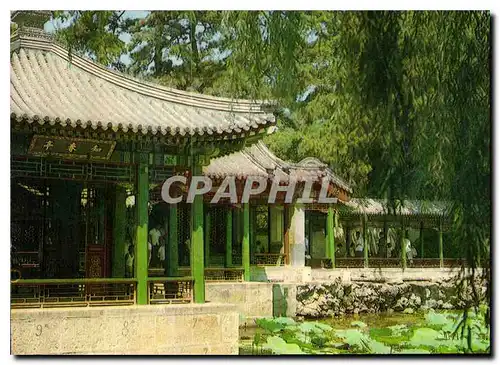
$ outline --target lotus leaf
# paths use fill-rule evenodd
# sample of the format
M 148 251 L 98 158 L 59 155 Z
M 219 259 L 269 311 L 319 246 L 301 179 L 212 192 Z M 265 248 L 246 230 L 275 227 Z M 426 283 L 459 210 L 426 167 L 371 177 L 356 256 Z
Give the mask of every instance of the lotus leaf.
M 289 325 L 287 326 L 294 325 L 297 323 L 291 318 L 287 317 L 278 317 L 273 319 L 274 322 L 277 323 L 284 325 Z
M 272 350 L 274 354 L 304 354 L 304 353 L 297 344 L 290 344 L 286 343 L 283 339 L 277 336 L 269 336 L 266 343 L 262 348 Z
M 397 352 L 399 354 L 430 354 L 431 352 L 427 350 L 418 348 L 412 348 L 408 349 L 404 349 Z
M 315 322 L 304 322 L 299 325 L 299 329 L 304 333 L 323 333 L 324 331 L 322 328 L 317 325 L 319 323 Z
M 364 328 L 368 326 L 363 322 L 361 321 L 353 321 L 352 323 L 351 321 L 351 326 L 354 327 Z
M 421 346 L 426 346 L 434 348 L 438 347 L 442 342 L 438 340 L 441 336 L 440 332 L 430 328 L 417 328 L 414 332 L 409 342 L 412 346 L 416 347 Z
M 375 340 L 370 340 L 369 344 L 370 350 L 371 353 L 380 354 L 390 354 L 391 352 L 391 348 L 382 343 Z

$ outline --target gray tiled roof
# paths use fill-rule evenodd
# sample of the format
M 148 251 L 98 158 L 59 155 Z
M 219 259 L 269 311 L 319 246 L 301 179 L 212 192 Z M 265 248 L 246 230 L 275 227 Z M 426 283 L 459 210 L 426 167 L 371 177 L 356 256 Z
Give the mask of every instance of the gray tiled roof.
M 307 158 L 298 163 L 293 163 L 282 160 L 272 153 L 262 141 L 260 141 L 250 146 L 246 147 L 242 150 L 222 157 L 216 158 L 211 161 L 210 165 L 204 168 L 204 174 L 214 178 L 223 178 L 227 176 L 236 176 L 242 178 L 250 176 L 271 177 L 277 177 L 282 181 L 288 181 L 288 179 L 294 179 L 297 181 L 303 181 L 308 180 L 319 181 L 324 177 L 329 177 L 331 182 L 348 192 L 352 192 L 349 186 L 329 169 L 326 164 L 314 158 Z
M 167 88 L 130 77 L 108 69 L 83 57 L 72 55 L 70 60 L 68 51 L 45 34 L 32 31 L 24 33 L 20 31 L 11 39 L 10 106 L 12 120 L 65 125 L 107 129 L 166 135 L 212 135 L 216 137 L 230 134 L 243 136 L 248 135 L 274 124 L 275 118 L 265 103 L 214 97 Z
M 396 215 L 425 215 L 434 216 L 445 215 L 449 214 L 450 204 L 442 201 L 406 200 L 396 208 Z M 380 199 L 358 198 L 353 198 L 348 202 L 346 203 L 345 210 L 346 215 L 347 214 L 387 215 L 389 211 L 388 202 L 385 200 Z

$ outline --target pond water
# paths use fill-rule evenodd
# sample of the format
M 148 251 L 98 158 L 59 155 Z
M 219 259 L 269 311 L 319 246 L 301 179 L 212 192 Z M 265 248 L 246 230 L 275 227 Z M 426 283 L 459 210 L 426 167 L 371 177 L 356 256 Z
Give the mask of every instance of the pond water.
M 319 319 L 317 322 L 328 324 L 334 328 L 344 329 L 351 328 L 351 323 L 354 321 L 362 321 L 372 328 L 381 327 L 388 327 L 393 325 L 402 324 L 410 325 L 414 323 L 421 323 L 425 320 L 423 312 L 413 314 L 395 313 L 361 314 L 357 315 L 353 314 L 347 314 L 340 317 Z M 264 333 L 265 331 L 257 326 L 240 327 L 240 341 L 244 343 L 253 340 L 255 333 Z M 316 322 L 316 320 L 305 320 L 305 322 Z
M 240 355 L 299 354 L 398 354 L 461 353 L 468 352 L 489 353 L 489 331 L 479 314 L 472 313 L 466 324 L 466 335 L 471 327 L 470 340 L 453 336 L 463 315 L 462 311 L 432 311 L 428 312 L 405 313 L 346 315 L 340 317 L 315 320 L 297 320 L 286 318 L 265 319 L 258 321 L 258 326 L 240 328 Z

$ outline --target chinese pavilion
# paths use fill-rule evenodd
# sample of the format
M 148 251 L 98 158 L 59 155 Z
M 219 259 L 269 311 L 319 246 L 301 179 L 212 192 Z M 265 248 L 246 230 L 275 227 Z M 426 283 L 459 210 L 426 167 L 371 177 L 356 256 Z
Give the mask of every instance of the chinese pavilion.
M 13 269 L 12 304 L 19 307 L 91 304 L 146 304 L 194 301 L 202 304 L 205 300 L 205 280 L 251 281 L 251 268 L 257 266 L 314 266 L 315 259 L 332 267 L 369 266 L 366 244 L 362 260 L 338 257 L 336 242 L 340 223 L 345 231 L 345 245 L 349 246 L 350 230 L 361 226 L 364 236 L 367 220 L 373 226 L 388 228 L 387 224 L 400 224 L 404 227 L 441 227 L 447 224 L 444 208 L 428 209 L 412 204 L 408 211 L 389 212 L 381 202 L 349 198 L 352 189 L 325 164 L 315 158 L 307 158 L 298 163 L 283 161 L 272 153 L 260 139 L 275 128 L 272 103 L 220 98 L 171 89 L 118 73 L 68 51 L 42 29 L 50 14 L 46 12 L 14 12 L 12 18 L 19 26 L 11 38 L 11 255 Z M 293 202 L 285 202 L 285 191 L 279 191 L 274 204 L 267 203 L 270 187 L 244 204 L 231 204 L 228 200 L 212 205 L 210 199 L 226 176 L 235 176 L 239 195 L 249 177 L 279 178 L 282 183 L 297 182 Z M 210 177 L 214 183 L 211 193 L 196 197 L 193 204 L 168 205 L 161 198 L 161 186 L 172 175 L 202 175 Z M 326 196 L 337 199 L 337 204 L 316 204 L 323 183 L 327 180 Z M 312 193 L 310 203 L 297 203 L 296 199 L 308 188 Z M 150 245 L 152 229 L 158 232 L 157 244 Z M 442 234 L 440 230 L 440 262 L 443 266 Z M 383 264 L 388 260 L 370 259 L 370 263 Z M 404 253 L 396 264 L 406 266 Z M 130 262 L 134 272 L 127 274 Z
M 150 189 L 162 184 L 167 177 L 188 171 L 194 175 L 199 175 L 212 158 L 238 149 L 261 138 L 275 122 L 271 106 L 263 102 L 225 99 L 170 89 L 120 74 L 68 51 L 43 30 L 43 26 L 50 16 L 49 12 L 15 12 L 11 18 L 19 27 L 11 38 L 11 202 L 12 258 L 17 275 L 21 275 L 13 294 L 19 294 L 21 304 L 38 303 L 44 295 L 68 290 L 75 296 L 82 284 L 94 280 L 86 289 L 107 287 L 100 300 L 123 283 L 122 287 L 134 286 L 134 293 L 123 290 L 115 296 L 142 304 L 151 303 L 154 280 L 148 276 L 148 234 L 150 227 Z M 192 276 L 185 282 L 194 282 L 194 302 L 204 302 L 204 227 L 203 198 L 198 195 L 189 210 L 190 261 Z M 134 278 L 124 279 L 124 257 L 131 247 L 130 255 L 134 257 Z M 63 284 L 72 286 L 70 290 L 61 288 Z M 170 235 L 175 235 L 175 228 L 168 231 Z M 170 224 L 175 227 L 172 213 Z

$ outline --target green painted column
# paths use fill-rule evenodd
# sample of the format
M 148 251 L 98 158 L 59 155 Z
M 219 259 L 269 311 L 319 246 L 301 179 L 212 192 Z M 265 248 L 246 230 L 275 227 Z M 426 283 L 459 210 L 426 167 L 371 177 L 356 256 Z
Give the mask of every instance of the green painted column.
M 443 234 L 442 223 L 440 220 L 439 225 L 439 231 L 438 235 L 439 239 L 439 252 L 440 264 L 440 268 L 443 268 L 444 266 L 444 262 L 443 243 Z
M 333 269 L 335 267 L 335 236 L 334 238 L 335 230 L 335 216 L 334 218 L 335 213 L 333 207 L 329 206 L 327 216 L 327 237 L 326 242 L 327 246 L 326 248 L 327 258 L 331 260 Z
M 405 241 L 405 233 L 404 226 L 402 226 L 401 231 L 400 243 L 401 247 L 401 255 L 402 265 L 402 269 L 405 270 L 407 266 L 406 248 Z
M 225 263 L 226 268 L 231 267 L 232 265 L 232 211 L 232 207 L 228 205 L 226 213 L 226 250 Z
M 147 156 L 141 156 L 138 168 L 136 204 L 137 216 L 136 244 L 135 253 L 135 274 L 137 281 L 137 304 L 143 305 L 148 303 L 148 287 L 147 283 L 148 273 L 148 208 L 149 195 L 148 174 Z
M 369 264 L 368 251 L 367 232 L 366 233 L 367 225 L 367 217 L 363 215 L 362 228 L 363 241 L 364 247 L 363 246 L 364 252 L 364 267 L 367 268 L 368 268 Z
M 113 227 L 113 238 L 112 271 L 112 278 L 125 278 L 125 256 L 128 251 L 128 247 L 126 239 L 126 189 L 116 185 L 114 195 L 114 204 Z
M 243 203 L 243 229 L 242 258 L 242 262 L 244 270 L 244 281 L 250 281 L 250 208 L 249 203 Z
M 178 244 L 178 230 L 177 209 L 177 205 L 171 204 L 169 210 L 169 221 L 168 240 L 169 244 L 168 257 L 166 258 L 169 270 L 168 271 L 169 276 L 178 276 L 178 263 L 179 259 Z
M 194 278 L 194 303 L 205 303 L 205 285 L 204 270 L 205 266 L 204 259 L 204 212 L 203 195 L 196 195 L 193 202 L 191 212 L 192 231 L 191 234 L 191 271 Z M 192 169 L 192 176 L 201 176 L 202 170 L 201 166 L 195 165 Z
M 210 209 L 208 205 L 205 205 L 204 210 L 205 214 L 204 241 L 204 253 L 205 267 L 210 267 L 210 245 L 211 239 L 210 241 L 211 233 L 211 218 Z
M 424 256 L 424 224 L 425 223 L 421 222 L 420 227 L 420 247 L 421 257 L 423 260 Z
M 254 228 L 255 222 L 255 214 L 256 210 L 251 208 L 249 205 L 249 252 L 248 256 L 250 257 L 255 247 L 255 232 Z

